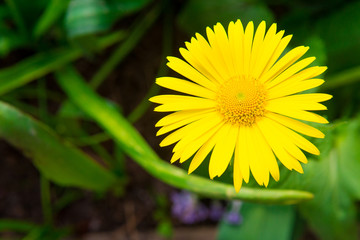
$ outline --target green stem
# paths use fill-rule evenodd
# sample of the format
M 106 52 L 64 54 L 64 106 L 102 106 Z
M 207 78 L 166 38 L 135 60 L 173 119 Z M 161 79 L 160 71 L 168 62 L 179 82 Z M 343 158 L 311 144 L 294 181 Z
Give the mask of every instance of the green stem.
M 110 138 L 109 134 L 104 132 L 103 132 L 96 134 L 82 137 L 70 138 L 66 138 L 66 140 L 79 147 L 82 147 L 92 145 L 96 145 L 102 142 L 109 140 Z
M 93 77 L 90 82 L 90 85 L 95 89 L 103 82 L 119 63 L 121 61 L 132 51 L 137 44 L 142 38 L 145 33 L 149 28 L 155 21 L 159 14 L 160 10 L 158 6 L 147 13 L 147 14 L 136 26 L 134 30 L 132 30 L 130 34 L 126 40 L 122 43 L 120 45 L 114 52 L 110 57 L 102 66 Z
M 21 34 L 25 37 L 27 37 L 27 33 L 25 24 L 24 20 L 23 20 L 20 12 L 14 0 L 5 0 L 8 6 L 15 21 L 18 27 Z
M 39 116 L 42 121 L 47 124 L 49 124 L 49 117 L 47 109 L 48 108 L 47 101 L 47 97 L 46 84 L 45 79 L 39 79 L 37 88 L 38 90 L 38 96 L 39 112 Z
M 166 11 L 163 23 L 164 27 L 163 36 L 162 53 L 160 67 L 158 72 L 156 76 L 163 76 L 168 72 L 168 68 L 166 66 L 166 61 L 167 63 L 166 57 L 171 54 L 173 35 L 172 30 L 172 23 L 173 15 L 171 9 Z M 142 100 L 137 106 L 127 117 L 130 123 L 136 122 L 146 112 L 150 105 L 149 98 L 159 93 L 160 88 L 154 81 L 149 90 L 145 96 Z
M 69 67 L 57 72 L 56 71 L 57 80 L 62 89 L 66 92 L 69 98 L 81 109 L 98 123 L 101 127 L 105 129 L 130 157 L 149 173 L 160 180 L 171 185 L 182 189 L 186 189 L 207 197 L 225 199 L 239 199 L 256 202 L 277 203 L 290 204 L 313 198 L 313 194 L 305 191 L 289 190 L 285 190 L 255 189 L 243 187 L 240 192 L 236 193 L 232 185 L 222 183 L 203 178 L 195 175 L 188 175 L 187 172 L 160 159 L 153 150 L 132 125 L 113 107 L 107 104 L 107 102 L 93 91 L 76 71 L 73 68 Z
M 357 83 L 355 82 L 360 82 L 360 66 L 359 66 L 343 71 L 331 77 L 327 78 L 325 83 L 320 87 L 320 91 L 327 90 L 335 89 L 342 86 Z
M 51 226 L 53 223 L 53 219 L 51 203 L 50 183 L 48 179 L 44 176 L 42 174 L 40 178 L 41 186 L 41 192 L 42 208 L 44 219 L 44 223 Z

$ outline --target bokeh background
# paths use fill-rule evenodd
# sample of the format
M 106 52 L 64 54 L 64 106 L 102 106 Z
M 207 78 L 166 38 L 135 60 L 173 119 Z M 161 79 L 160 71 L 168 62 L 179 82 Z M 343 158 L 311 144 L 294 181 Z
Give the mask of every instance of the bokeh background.
M 0 2 L 0 230 L 0 239 L 253 239 L 286 240 L 319 239 L 359 239 L 360 163 L 360 1 L 350 0 L 187 0 L 5 0 Z M 171 148 L 159 149 L 160 137 L 156 137 L 155 123 L 164 115 L 152 112 L 153 106 L 147 99 L 161 91 L 154 83 L 156 76 L 177 76 L 166 67 L 166 56 L 180 56 L 178 50 L 197 33 L 204 34 L 206 28 L 220 22 L 225 26 L 239 18 L 245 26 L 251 20 L 256 26 L 264 19 L 268 27 L 273 23 L 293 37 L 287 50 L 300 45 L 311 46 L 306 56 L 317 56 L 313 65 L 329 66 L 323 77 L 327 82 L 314 91 L 330 93 L 335 97 L 326 104 L 329 110 L 322 114 L 331 122 L 326 126 L 316 126 L 326 134 L 326 138 L 314 141 L 322 152 L 319 157 L 311 157 L 302 174 L 281 170 L 281 180 L 277 183 L 271 180 L 268 189 L 302 190 L 314 194 L 314 199 L 293 202 L 281 201 L 268 204 L 268 200 L 244 201 L 226 198 L 224 191 L 216 197 L 205 197 L 200 193 L 184 191 L 187 183 L 172 179 L 177 172 L 166 164 L 171 157 Z M 195 174 L 208 178 L 207 167 L 205 163 Z M 219 181 L 231 184 L 231 174 L 225 174 Z M 258 188 L 252 179 L 246 187 Z M 135 129 L 144 137 L 145 141 L 139 138 Z M 160 161 L 152 151 L 156 152 L 164 161 Z M 186 163 L 181 168 L 188 168 Z

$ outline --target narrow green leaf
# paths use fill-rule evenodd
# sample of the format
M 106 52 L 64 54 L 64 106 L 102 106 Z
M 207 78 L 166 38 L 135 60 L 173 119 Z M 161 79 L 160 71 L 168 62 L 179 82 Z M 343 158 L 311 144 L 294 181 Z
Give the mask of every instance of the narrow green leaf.
M 289 204 L 310 199 L 314 196 L 309 192 L 290 190 L 273 190 L 242 188 L 240 192 L 236 193 L 232 185 L 217 182 L 193 175 L 189 175 L 183 170 L 161 160 L 147 143 L 130 123 L 113 107 L 107 104 L 107 102 L 99 96 L 87 85 L 79 74 L 72 68 L 68 67 L 56 73 L 57 79 L 59 84 L 73 102 L 106 130 L 128 155 L 147 171 L 155 177 L 168 184 L 195 192 L 208 197 L 226 199 L 233 198 L 260 202 Z
M 22 151 L 33 160 L 35 165 L 45 177 L 60 185 L 67 186 L 73 186 L 100 191 L 104 191 L 115 183 L 116 179 L 114 175 L 77 149 L 64 143 L 46 126 L 21 112 L 4 102 L 0 102 L 0 137 L 4 139 L 14 146 Z
M 35 26 L 33 32 L 33 37 L 38 38 L 48 30 L 64 13 L 67 8 L 68 5 L 70 0 L 51 0 L 48 5 L 45 11 L 41 16 Z
M 106 31 L 113 25 L 115 21 L 122 17 L 139 9 L 149 2 L 149 0 L 142 0 L 138 1 L 128 0 L 120 0 L 122 1 L 114 0 L 71 0 L 67 11 L 65 19 L 65 23 L 69 39 L 72 38 L 87 34 L 94 34 L 100 32 Z
M 83 53 L 79 49 L 63 48 L 54 50 L 44 53 L 40 53 L 34 56 L 28 58 L 10 67 L 6 68 L 0 70 L 0 95 L 8 92 L 29 82 L 54 71 L 68 63 L 73 61 L 81 57 Z M 124 32 L 117 32 L 99 40 L 97 44 L 97 49 L 100 50 L 105 48 L 111 45 L 116 42 L 120 41 L 125 36 Z
M 241 216 L 244 219 L 242 224 L 238 225 L 233 225 L 223 220 L 220 224 L 219 232 L 217 238 L 219 240 L 233 239 L 235 235 L 237 239 L 250 239 L 273 240 L 273 239 L 280 240 L 290 240 L 291 238 L 295 220 L 295 210 L 293 206 L 266 205 L 262 205 L 249 203 L 244 203 L 240 211 Z
M 22 232 L 26 232 L 30 231 L 35 228 L 39 226 L 31 222 L 19 220 L 7 219 L 0 219 L 0 231 L 9 231 Z

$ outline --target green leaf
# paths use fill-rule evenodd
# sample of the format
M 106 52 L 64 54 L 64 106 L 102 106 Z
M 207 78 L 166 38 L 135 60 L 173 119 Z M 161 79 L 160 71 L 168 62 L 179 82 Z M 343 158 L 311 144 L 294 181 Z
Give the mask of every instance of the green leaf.
M 111 28 L 114 22 L 120 18 L 135 11 L 140 9 L 147 4 L 150 0 L 136 0 L 138 1 L 130 0 L 71 0 L 66 14 L 65 23 L 69 39 L 72 38 L 88 34 L 93 34 L 105 31 Z
M 10 67 L 1 69 L 0 72 L 0 95 L 1 95 L 21 86 L 22 86 L 29 82 L 39 78 L 54 71 L 63 66 L 81 57 L 83 54 L 80 49 L 65 48 L 60 49 L 56 49 L 48 52 L 40 53 L 28 58 L 23 60 L 16 64 Z M 101 38 L 97 43 L 96 48 L 99 50 L 103 49 L 124 38 L 124 32 L 116 32 L 108 36 Z
M 330 126 L 325 130 L 326 138 L 319 141 L 319 147 L 321 154 L 318 160 L 310 159 L 309 163 L 304 166 L 304 174 L 289 174 L 285 176 L 285 180 L 274 186 L 279 187 L 299 189 L 313 192 L 315 196 L 314 199 L 299 205 L 300 212 L 306 219 L 315 233 L 319 235 L 322 239 L 356 239 L 357 233 L 356 214 L 355 201 L 359 199 L 360 189 L 359 185 L 360 179 L 359 175 L 360 167 L 360 153 L 358 148 L 360 141 L 360 117 L 346 123 Z
M 211 0 L 205 1 L 189 0 L 178 16 L 178 23 L 182 29 L 192 36 L 197 32 L 204 34 L 207 26 L 211 27 L 218 22 L 222 23 L 226 29 L 230 21 L 235 21 L 239 18 L 245 26 L 249 21 L 253 21 L 257 25 L 264 19 L 269 25 L 273 20 L 273 14 L 265 5 L 258 1 L 248 0 L 250 1 L 226 0 Z
M 7 219 L 0 219 L 0 231 L 8 231 L 23 232 L 27 232 L 32 230 L 33 229 L 38 227 L 39 226 L 31 222 L 19 220 Z
M 346 187 L 348 191 L 356 200 L 360 200 L 360 152 L 359 148 L 360 144 L 360 116 L 345 125 L 339 126 L 338 132 L 339 132 L 336 143 L 338 149 L 337 153 L 338 161 L 342 164 L 339 164 L 339 174 L 342 178 L 344 186 Z
M 34 28 L 33 33 L 34 38 L 38 38 L 48 30 L 64 13 L 67 8 L 68 5 L 70 0 L 51 0 L 46 8 L 46 9 L 37 22 Z
M 60 185 L 67 186 L 73 186 L 100 191 L 104 191 L 114 184 L 116 180 L 114 175 L 77 149 L 63 142 L 46 126 L 12 107 L 4 102 L 0 102 L 0 136 L 14 146 L 22 151 L 33 160 L 34 164 L 41 172 L 45 177 Z
M 312 199 L 312 194 L 307 192 L 288 190 L 276 190 L 254 189 L 243 187 L 239 193 L 236 193 L 232 185 L 220 183 L 196 176 L 187 174 L 187 172 L 160 159 L 149 145 L 136 130 L 118 111 L 99 96 L 89 87 L 78 73 L 72 68 L 68 67 L 56 73 L 57 79 L 59 84 L 73 102 L 109 133 L 112 137 L 122 148 L 129 156 L 153 176 L 166 183 L 176 187 L 189 190 L 200 194 L 204 196 L 215 198 L 230 199 L 230 198 L 261 202 L 290 204 L 305 200 Z
M 348 3 L 343 7 L 338 9 L 332 14 L 319 20 L 316 24 L 315 30 L 324 41 L 325 43 L 329 58 L 329 70 L 333 72 L 339 70 L 350 67 L 353 67 L 360 64 L 358 56 L 360 53 L 360 29 L 358 24 L 360 21 L 360 2 L 358 1 Z
M 251 239 L 274 240 L 272 239 L 281 240 L 290 240 L 292 235 L 295 219 L 295 210 L 293 206 L 264 205 L 248 203 L 244 203 L 240 211 L 243 219 L 243 223 L 239 225 L 232 225 L 223 220 L 220 224 L 219 232 L 217 238 L 218 240 L 233 239 L 235 235 L 237 239 Z
M 26 44 L 27 44 L 27 41 L 21 35 L 13 33 L 14 32 L 5 31 L 1 31 L 0 40 L 0 57 L 3 57 L 10 53 L 13 50 L 17 48 Z

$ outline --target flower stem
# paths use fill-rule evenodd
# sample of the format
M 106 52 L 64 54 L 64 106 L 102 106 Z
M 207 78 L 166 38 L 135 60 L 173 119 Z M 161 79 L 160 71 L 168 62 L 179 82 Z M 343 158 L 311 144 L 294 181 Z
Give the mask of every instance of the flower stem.
M 188 175 L 187 172 L 160 159 L 149 145 L 129 122 L 113 107 L 107 104 L 107 102 L 93 91 L 76 71 L 73 67 L 68 67 L 60 71 L 56 72 L 57 82 L 72 101 L 81 109 L 92 118 L 103 128 L 107 131 L 123 150 L 128 155 L 150 174 L 162 181 L 175 187 L 192 191 L 204 196 L 221 199 L 238 199 L 256 202 L 290 204 L 296 203 L 305 200 L 313 199 L 313 194 L 309 192 L 293 190 L 275 190 L 255 189 L 243 187 L 240 192 L 236 193 L 233 186 L 214 181 L 193 175 Z
M 44 176 L 42 175 L 40 176 L 41 192 L 42 208 L 44 219 L 44 223 L 47 225 L 51 226 L 53 223 L 53 218 L 51 204 L 50 184 L 49 180 Z
M 342 86 L 352 84 L 360 81 L 360 66 L 359 66 L 343 71 L 331 77 L 327 78 L 325 83 L 321 86 L 321 91 L 334 89 Z

